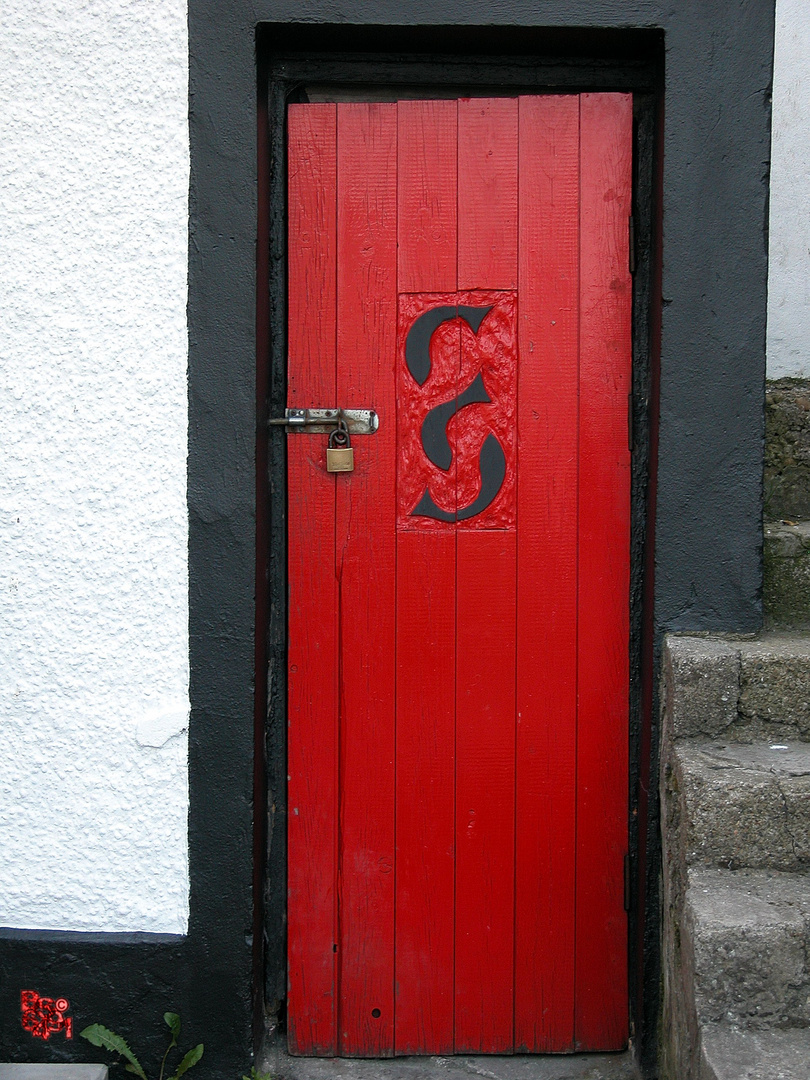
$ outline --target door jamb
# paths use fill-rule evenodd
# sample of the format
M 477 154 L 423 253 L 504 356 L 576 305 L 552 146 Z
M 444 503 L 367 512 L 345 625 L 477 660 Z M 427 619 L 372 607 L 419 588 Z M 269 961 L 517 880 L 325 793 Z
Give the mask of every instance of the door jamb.
M 286 597 L 286 442 L 281 429 L 267 429 L 267 417 L 281 414 L 286 404 L 286 105 L 301 99 L 305 84 L 342 84 L 349 91 L 368 87 L 369 99 L 391 85 L 429 87 L 442 96 L 609 90 L 634 92 L 633 213 L 634 225 L 632 434 L 629 755 L 628 831 L 630 856 L 630 898 L 628 950 L 631 1031 L 646 1042 L 655 1038 L 659 968 L 656 860 L 658 854 L 656 752 L 649 739 L 654 705 L 652 591 L 660 305 L 654 302 L 656 281 L 660 281 L 660 140 L 663 91 L 662 35 L 649 31 L 635 59 L 593 57 L 593 33 L 579 42 L 572 31 L 572 56 L 486 56 L 484 34 L 480 54 L 427 55 L 429 45 L 412 54 L 306 52 L 306 28 L 259 26 L 257 34 L 258 81 L 257 364 L 257 507 L 254 876 L 254 1001 L 257 1039 L 269 1016 L 283 1024 L 286 983 Z M 363 26 L 353 29 L 361 47 Z

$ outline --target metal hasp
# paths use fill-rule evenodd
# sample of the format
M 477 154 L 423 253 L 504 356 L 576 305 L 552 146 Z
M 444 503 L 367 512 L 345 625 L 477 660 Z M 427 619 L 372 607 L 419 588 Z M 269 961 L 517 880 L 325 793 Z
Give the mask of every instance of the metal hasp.
M 377 432 L 379 425 L 379 417 L 373 409 L 312 409 L 287 408 L 283 417 L 268 419 L 268 426 L 284 427 L 288 432 L 303 431 L 310 433 L 330 433 L 343 421 L 350 435 L 370 435 Z

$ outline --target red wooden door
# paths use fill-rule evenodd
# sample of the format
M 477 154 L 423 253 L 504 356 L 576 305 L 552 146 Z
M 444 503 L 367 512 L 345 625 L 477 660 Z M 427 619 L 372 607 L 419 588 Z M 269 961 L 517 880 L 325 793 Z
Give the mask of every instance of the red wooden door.
M 627 426 L 631 365 L 631 283 L 628 267 L 632 102 L 627 94 L 590 94 L 385 104 L 294 104 L 289 111 L 289 406 L 373 408 L 381 419 L 376 435 L 354 437 L 355 472 L 325 472 L 326 436 L 294 432 L 289 438 L 289 1046 L 295 1054 L 367 1056 L 621 1048 L 627 1040 L 627 950 L 622 871 L 627 847 L 627 758 L 630 463 Z

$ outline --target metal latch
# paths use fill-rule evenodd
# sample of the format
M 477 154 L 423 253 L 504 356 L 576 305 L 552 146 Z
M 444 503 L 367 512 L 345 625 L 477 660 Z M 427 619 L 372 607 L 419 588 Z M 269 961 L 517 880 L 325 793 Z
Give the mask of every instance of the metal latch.
M 350 435 L 373 435 L 379 427 L 379 418 L 375 411 L 367 409 L 312 409 L 286 408 L 283 417 L 268 419 L 268 426 L 284 427 L 288 432 L 303 431 L 310 433 L 331 433 L 340 423 L 344 424 Z

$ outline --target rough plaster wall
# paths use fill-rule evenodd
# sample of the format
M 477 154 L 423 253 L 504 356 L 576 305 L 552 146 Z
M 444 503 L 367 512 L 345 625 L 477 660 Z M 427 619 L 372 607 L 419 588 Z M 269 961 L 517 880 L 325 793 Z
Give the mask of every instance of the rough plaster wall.
M 773 100 L 773 127 L 771 172 L 767 373 L 769 378 L 810 377 L 810 5 L 807 0 L 777 0 Z
M 0 605 L 0 924 L 15 927 L 184 933 L 188 915 L 186 734 L 188 699 L 186 454 L 187 98 L 187 8 L 184 0 L 3 0 L 0 18 L 0 355 L 2 362 Z

